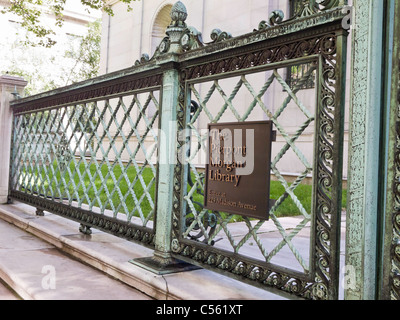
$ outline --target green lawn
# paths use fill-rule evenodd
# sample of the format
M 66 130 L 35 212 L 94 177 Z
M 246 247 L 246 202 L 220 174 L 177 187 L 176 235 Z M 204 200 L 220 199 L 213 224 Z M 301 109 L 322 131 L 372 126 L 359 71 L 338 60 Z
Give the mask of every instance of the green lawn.
M 297 216 L 302 214 L 290 196 L 287 196 L 285 200 L 279 205 L 274 214 L 278 217 Z M 294 193 L 303 206 L 306 212 L 310 213 L 312 204 L 312 185 L 300 185 L 295 189 Z M 281 183 L 277 181 L 271 181 L 270 186 L 270 199 L 276 200 L 280 198 L 285 192 L 285 190 Z M 346 208 L 347 198 L 347 190 L 343 189 L 342 194 L 342 208 Z M 242 216 L 233 216 L 230 222 L 235 222 L 242 221 Z M 201 203 L 203 202 L 203 197 L 199 195 L 194 196 L 194 200 Z M 195 208 L 199 211 L 200 207 L 195 205 Z M 224 217 L 228 214 L 223 214 Z
M 312 200 L 312 185 L 307 185 L 301 184 L 295 189 L 294 193 L 302 204 L 304 208 L 307 212 L 311 212 Z M 276 212 L 276 216 L 296 216 L 301 214 L 300 211 L 290 197 L 287 197 L 283 203 L 279 206 Z M 271 188 L 270 195 L 271 199 L 278 199 L 284 192 L 284 187 L 279 182 L 275 181 L 271 181 Z M 346 208 L 347 198 L 347 190 L 343 189 L 342 194 L 342 208 Z
M 133 188 L 136 198 L 136 200 L 129 191 L 127 179 L 122 175 L 122 168 L 118 165 L 114 166 L 113 170 L 114 180 L 112 177 L 106 164 L 102 165 L 100 168 L 101 175 L 97 173 L 97 169 L 95 164 L 91 164 L 89 168 L 90 175 L 86 172 L 85 163 L 80 163 L 78 171 L 74 164 L 70 164 L 69 169 L 64 171 L 63 180 L 61 178 L 61 172 L 54 170 L 55 175 L 49 170 L 47 179 L 44 169 L 39 172 L 35 171 L 33 175 L 28 175 L 28 177 L 32 177 L 40 176 L 42 183 L 35 182 L 40 185 L 39 193 L 44 193 L 48 196 L 52 196 L 51 188 L 55 197 L 82 199 L 82 202 L 87 204 L 91 202 L 93 206 L 112 210 L 113 207 L 122 213 L 139 216 L 137 210 L 133 211 L 136 207 L 136 201 L 140 202 L 140 207 L 145 217 L 152 212 L 152 205 L 148 198 L 144 193 L 144 189 L 140 180 L 136 178 L 137 172 L 134 166 L 130 166 L 125 173 L 130 181 L 135 181 Z M 145 167 L 141 175 L 146 187 L 150 185 L 148 192 L 154 202 L 155 184 L 155 179 L 152 170 Z M 121 196 L 124 201 L 126 208 L 122 205 Z M 117 181 L 119 188 L 114 188 Z M 52 168 L 56 168 L 55 164 Z M 81 178 L 84 183 L 81 183 Z
M 136 207 L 136 201 L 140 201 L 140 207 L 145 217 L 153 211 L 152 205 L 145 193 L 142 185 L 137 177 L 137 173 L 134 166 L 130 166 L 127 170 L 127 175 L 130 181 L 136 181 L 133 187 L 137 200 L 132 196 L 128 189 L 128 184 L 122 173 L 121 167 L 117 164 L 113 169 L 113 173 L 118 184 L 119 188 L 115 188 L 115 183 L 108 170 L 108 165 L 101 165 L 101 173 L 102 177 L 96 173 L 96 164 L 90 164 L 90 176 L 85 170 L 85 164 L 81 163 L 78 171 L 74 164 L 71 164 L 69 170 L 65 170 L 64 179 L 65 183 L 62 182 L 60 171 L 55 171 L 55 178 L 51 172 L 46 180 L 44 168 L 41 172 L 36 172 L 32 175 L 27 175 L 26 179 L 39 176 L 42 177 L 34 183 L 40 186 L 39 193 L 45 193 L 50 196 L 49 180 L 55 197 L 67 197 L 68 193 L 74 199 L 81 198 L 85 204 L 91 201 L 93 206 L 100 207 L 104 206 L 107 209 L 117 208 L 119 212 L 138 216 L 137 210 L 133 211 Z M 308 185 L 300 185 L 293 191 L 307 212 L 311 212 L 312 198 L 312 186 Z M 275 213 L 277 217 L 290 216 L 296 216 L 301 214 L 299 210 L 289 195 L 285 200 L 278 208 Z M 151 196 L 153 203 L 155 192 L 155 179 L 151 168 L 144 168 L 141 176 L 146 185 L 150 185 L 148 192 Z M 271 181 L 270 198 L 276 200 L 285 192 L 283 187 L 278 181 Z M 347 195 L 346 189 L 342 192 L 342 208 L 346 207 Z M 199 194 L 195 194 L 192 200 L 203 203 L 203 196 Z M 125 199 L 126 208 L 122 205 L 119 192 Z M 240 216 L 231 220 L 236 221 L 240 220 Z M 84 185 L 80 182 L 80 175 L 83 179 Z M 94 180 L 94 187 L 90 180 Z M 101 183 L 103 178 L 106 183 Z M 71 180 L 74 179 L 75 187 Z M 196 204 L 196 209 L 201 209 Z M 110 195 L 111 201 L 108 200 Z M 96 198 L 96 191 L 98 195 Z M 194 176 L 192 178 L 194 182 Z

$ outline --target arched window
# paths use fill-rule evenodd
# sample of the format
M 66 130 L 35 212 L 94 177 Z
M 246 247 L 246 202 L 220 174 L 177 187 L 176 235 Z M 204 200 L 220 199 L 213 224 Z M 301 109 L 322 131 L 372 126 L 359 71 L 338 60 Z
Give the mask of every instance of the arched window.
M 157 47 L 161 42 L 162 40 L 166 35 L 165 30 L 166 32 L 166 28 L 170 25 L 171 21 L 170 13 L 172 8 L 172 4 L 168 4 L 161 8 L 162 9 L 158 12 L 153 25 L 151 36 L 151 50 L 153 55 Z
M 167 27 L 171 24 L 171 20 L 170 13 L 172 8 L 172 4 L 167 4 L 160 9 L 156 15 L 152 28 L 151 33 L 151 53 L 150 57 L 154 55 L 156 49 L 160 44 L 163 38 L 166 37 L 166 31 Z M 151 100 L 147 108 L 147 115 L 150 119 L 155 115 L 156 111 L 156 107 Z M 159 101 L 159 97 L 155 98 Z

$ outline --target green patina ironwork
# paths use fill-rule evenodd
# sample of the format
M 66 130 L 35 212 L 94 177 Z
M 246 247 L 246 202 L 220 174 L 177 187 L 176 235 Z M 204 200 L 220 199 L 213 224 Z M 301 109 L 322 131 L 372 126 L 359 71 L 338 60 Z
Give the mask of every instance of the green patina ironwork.
M 190 157 L 186 160 L 190 165 L 191 171 L 195 177 L 195 182 L 186 196 L 184 197 L 194 216 L 194 220 L 184 233 L 182 237 L 187 237 L 196 228 L 201 228 L 204 236 L 204 242 L 210 244 L 214 242 L 219 232 L 223 229 L 232 245 L 234 253 L 238 253 L 241 248 L 252 236 L 260 248 L 266 262 L 270 262 L 272 257 L 278 253 L 283 246 L 288 245 L 305 271 L 310 270 L 296 248 L 292 244 L 290 240 L 306 225 L 311 221 L 311 214 L 307 212 L 293 192 L 312 170 L 312 166 L 296 145 L 296 141 L 304 131 L 314 121 L 314 117 L 310 112 L 295 95 L 302 87 L 303 83 L 307 81 L 316 68 L 316 64 L 299 82 L 293 92 L 279 73 L 278 69 L 274 69 L 271 75 L 258 93 L 254 89 L 245 75 L 241 75 L 234 89 L 228 98 L 217 80 L 212 81 L 212 85 L 203 100 L 193 83 L 189 85 L 190 90 L 198 102 L 200 107 L 192 117 L 187 125 L 199 141 L 197 150 L 191 150 Z M 228 108 L 238 122 L 246 121 L 257 104 L 273 122 L 278 131 L 287 142 L 272 162 L 271 167 L 274 174 L 284 187 L 286 192 L 282 194 L 270 211 L 270 215 L 274 223 L 284 239 L 269 253 L 256 233 L 265 221 L 261 221 L 253 228 L 249 220 L 245 219 L 249 232 L 240 242 L 236 243 L 227 226 L 228 222 L 232 220 L 233 215 L 222 217 L 214 213 L 215 217 L 221 224 L 209 235 L 202 222 L 205 216 L 209 214 L 207 209 L 202 209 L 199 213 L 195 208 L 193 200 L 194 195 L 204 188 L 204 175 L 198 171 L 192 161 L 197 156 L 199 151 L 206 152 L 205 142 L 209 134 L 202 136 L 194 125 L 202 111 L 207 115 L 209 122 L 218 123 Z M 278 207 L 289 195 L 305 219 L 288 236 L 274 213 Z M 293 150 L 305 167 L 304 171 L 293 184 L 289 185 L 277 168 L 276 165 L 289 149 Z M 292 100 L 305 115 L 306 120 L 295 134 L 290 136 L 279 122 L 278 118 Z M 287 96 L 274 115 L 265 104 L 262 98 L 267 92 L 274 80 L 281 84 Z M 242 116 L 238 112 L 232 104 L 242 85 L 246 87 L 254 99 Z M 207 103 L 215 92 L 219 93 L 225 102 L 221 109 L 214 118 L 207 106 Z
M 344 104 L 343 94 L 345 62 L 344 56 L 346 32 L 339 27 L 330 31 L 326 24 L 336 21 L 340 23 L 343 17 L 342 8 L 326 12 L 325 16 L 320 12 L 315 11 L 315 2 L 311 10 L 307 4 L 300 15 L 285 23 L 281 11 L 274 12 L 268 22 L 261 23 L 257 31 L 242 37 L 228 38 L 208 44 L 201 43 L 199 34 L 193 27 L 182 31 L 183 35 L 181 39 L 183 53 L 180 58 L 184 67 L 181 77 L 184 82 L 179 90 L 187 97 L 179 102 L 178 111 L 183 113 L 178 119 L 178 136 L 188 128 L 197 141 L 197 147 L 193 149 L 188 136 L 186 140 L 179 139 L 178 154 L 188 154 L 187 158 L 178 157 L 175 173 L 175 201 L 173 216 L 172 250 L 177 258 L 229 274 L 242 280 L 246 280 L 254 284 L 270 286 L 305 298 L 324 299 L 337 297 L 339 249 L 340 197 Z M 229 223 L 234 216 L 203 209 L 195 199 L 203 193 L 204 174 L 194 164 L 193 160 L 199 151 L 205 149 L 205 139 L 193 124 L 203 112 L 210 122 L 219 123 L 229 111 L 237 121 L 247 121 L 256 106 L 260 107 L 266 116 L 272 120 L 286 143 L 273 161 L 273 171 L 285 188 L 285 192 L 270 212 L 273 222 L 283 238 L 276 247 L 268 250 L 257 232 L 266 221 L 251 221 L 243 216 L 248 232 L 238 241 L 233 237 Z M 291 89 L 279 73 L 279 69 L 297 63 L 314 61 L 314 67 L 301 81 L 306 81 L 311 75 L 313 70 L 317 70 L 317 109 L 312 111 L 305 107 L 295 94 L 299 88 Z M 286 197 L 291 197 L 305 218 L 290 233 L 286 232 L 274 215 L 274 211 Z M 290 186 L 276 168 L 276 164 L 289 149 L 294 151 L 305 167 L 303 174 Z M 288 135 L 278 119 L 290 101 L 294 101 L 306 119 L 294 135 Z M 305 211 L 293 192 L 309 173 L 314 172 L 314 207 L 312 212 Z M 315 120 L 315 143 L 316 161 L 310 165 L 295 143 L 301 135 Z M 274 114 L 261 99 L 275 80 L 289 96 Z M 312 250 L 310 261 L 306 262 L 294 245 L 292 240 L 309 222 L 312 226 L 311 244 Z M 288 246 L 302 268 L 302 272 L 272 264 L 271 260 L 284 246 Z M 242 116 L 234 106 L 235 96 L 245 88 L 253 98 Z M 247 75 L 271 72 L 259 93 L 255 90 Z M 244 246 L 251 241 L 255 242 L 263 258 L 259 260 L 242 255 Z M 315 27 L 308 37 L 289 38 L 291 33 L 306 29 L 310 22 Z M 228 239 L 231 249 L 218 248 L 218 236 L 221 232 Z M 235 79 L 235 85 L 230 93 L 226 92 L 221 83 L 226 79 Z M 223 98 L 218 110 L 207 105 L 216 94 Z M 189 116 L 188 107 L 193 98 L 199 107 Z M 201 96 L 196 84 L 209 84 L 209 89 Z M 188 171 L 195 177 L 194 183 L 188 183 Z M 201 54 L 208 54 L 207 59 L 200 60 Z M 245 44 L 254 46 L 243 49 Z M 307 20 L 310 15 L 313 19 Z
M 145 83 L 140 80 L 129 80 L 121 77 L 121 81 L 113 86 L 102 84 L 103 88 L 93 92 L 93 86 L 76 88 L 80 93 L 69 97 L 75 101 L 63 105 L 63 97 L 48 95 L 41 97 L 31 97 L 19 100 L 15 106 L 12 162 L 10 180 L 11 197 L 33 204 L 39 209 L 54 212 L 81 222 L 84 228 L 94 227 L 115 233 L 132 240 L 138 240 L 152 247 L 154 234 L 153 225 L 156 208 L 155 194 L 157 175 L 159 100 L 159 92 L 160 76 L 154 76 Z M 32 102 L 39 101 L 36 108 L 31 110 Z M 148 147 L 144 141 L 150 137 L 152 142 Z M 150 104 L 153 109 L 153 114 L 149 115 Z M 46 109 L 39 108 L 47 104 Z
M 217 29 L 213 30 L 212 43 L 204 43 L 200 34 L 195 28 L 186 26 L 187 11 L 179 0 L 172 8 L 171 23 L 153 57 L 144 54 L 131 68 L 36 96 L 14 101 L 14 127 L 10 197 L 81 223 L 83 233 L 91 226 L 155 248 L 151 264 L 162 268 L 175 263 L 179 259 L 226 274 L 257 286 L 276 289 L 306 299 L 336 299 L 338 295 L 339 271 L 342 160 L 343 156 L 344 82 L 347 31 L 342 28 L 344 1 L 305 1 L 293 17 L 285 21 L 282 11 L 276 10 L 251 33 L 237 37 Z M 282 238 L 271 247 L 257 233 L 266 224 L 264 220 L 243 220 L 248 230 L 238 240 L 233 237 L 230 224 L 232 215 L 204 210 L 197 199 L 202 198 L 204 173 L 194 163 L 195 156 L 205 148 L 205 138 L 194 123 L 204 115 L 210 123 L 224 122 L 227 113 L 240 122 L 247 121 L 256 116 L 256 109 L 266 118 L 272 120 L 284 143 L 270 165 L 274 174 L 285 190 L 272 208 L 270 214 L 272 222 Z M 276 210 L 288 198 L 292 198 L 303 217 L 294 230 L 286 231 L 275 215 Z M 282 158 L 289 151 L 295 154 L 305 169 L 291 185 L 278 168 Z M 313 180 L 313 203 L 310 210 L 306 210 L 293 191 L 310 175 Z M 308 62 L 312 66 L 293 88 L 286 81 L 283 73 L 288 67 Z M 281 120 L 290 103 L 304 118 L 294 133 L 289 133 Z M 307 129 L 313 132 L 314 160 L 310 161 L 299 148 L 298 141 Z M 311 78 L 315 78 L 315 105 L 307 105 L 299 98 L 298 91 Z M 310 256 L 304 257 L 297 248 L 294 240 L 309 225 Z M 263 100 L 275 84 L 284 95 L 282 103 L 274 110 Z M 274 260 L 287 247 L 301 269 L 276 264 Z M 239 110 L 235 105 L 238 92 L 246 92 L 251 98 L 245 109 Z M 255 258 L 242 252 L 254 241 L 259 254 Z M 219 247 L 219 233 L 228 239 L 228 248 Z M 217 97 L 223 100 L 218 107 L 210 107 L 208 102 Z M 263 82 L 256 84 L 252 75 L 265 75 Z M 227 90 L 224 83 L 234 79 L 233 89 Z M 206 92 L 198 90 L 198 85 L 210 85 Z M 127 206 L 128 197 L 134 202 L 133 210 Z M 134 170 L 136 174 L 132 180 L 127 170 Z M 120 187 L 123 183 L 127 186 L 124 194 Z M 150 180 L 146 180 L 145 171 L 150 173 Z M 144 211 L 144 202 L 148 204 L 149 211 Z M 146 139 L 152 142 L 151 148 L 146 143 Z M 191 139 L 197 140 L 194 148 Z

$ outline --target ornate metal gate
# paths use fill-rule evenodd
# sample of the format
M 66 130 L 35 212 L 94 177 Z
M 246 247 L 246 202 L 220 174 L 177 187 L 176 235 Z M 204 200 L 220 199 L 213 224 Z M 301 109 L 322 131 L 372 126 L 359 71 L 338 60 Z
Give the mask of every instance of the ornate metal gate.
M 197 30 L 186 25 L 187 10 L 180 1 L 173 6 L 167 34 L 151 59 L 145 54 L 132 68 L 39 96 L 14 101 L 14 132 L 10 181 L 10 197 L 37 207 L 40 211 L 47 210 L 82 223 L 83 231 L 93 227 L 155 248 L 154 263 L 165 267 L 175 258 L 228 275 L 260 287 L 281 291 L 306 299 L 338 299 L 344 119 L 344 105 L 347 31 L 341 26 L 347 12 L 343 8 L 345 1 L 340 0 L 302 1 L 292 18 L 285 20 L 282 11 L 276 10 L 251 33 L 236 37 L 217 29 L 211 34 L 212 42 L 205 44 Z M 270 221 L 252 219 L 204 209 L 202 205 L 204 194 L 204 169 L 196 159 L 205 149 L 206 136 L 202 131 L 205 123 L 244 122 L 253 120 L 272 120 L 279 137 L 271 165 L 272 173 L 284 190 L 270 211 Z M 289 197 L 300 213 L 296 225 L 286 229 L 276 212 Z M 288 153 L 292 153 L 304 170 L 291 182 L 287 181 L 279 165 Z M 312 199 L 307 207 L 299 199 L 296 190 L 312 177 Z M 300 141 L 305 134 L 312 137 L 311 155 L 302 149 Z M 273 90 L 278 90 L 282 99 L 279 103 L 269 103 L 267 98 Z M 313 98 L 305 103 L 303 88 L 311 88 Z M 278 231 L 279 238 L 268 237 L 268 230 Z M 236 220 L 240 220 L 241 234 L 235 234 Z M 296 118 L 291 129 L 287 124 L 288 117 Z M 145 142 L 147 137 L 155 143 L 151 148 Z M 287 76 L 300 69 L 296 77 Z M 131 208 L 126 205 L 128 199 L 134 204 Z M 122 191 L 122 183 L 126 185 L 127 192 Z M 128 172 L 133 166 L 134 176 Z M 144 201 L 149 209 L 144 212 Z
M 343 8 L 334 8 L 338 1 L 325 1 L 323 6 L 311 1 L 305 3 L 293 18 L 283 22 L 282 11 L 273 11 L 268 22 L 261 22 L 258 30 L 244 36 L 230 39 L 229 34 L 216 30 L 214 43 L 205 45 L 198 40 L 197 33 L 193 28 L 180 39 L 186 53 L 180 54 L 180 97 L 178 109 L 178 155 L 175 169 L 172 248 L 175 257 L 262 286 L 269 286 L 304 298 L 321 299 L 335 299 L 338 295 L 339 250 L 340 232 L 342 163 L 344 104 L 344 82 L 347 32 L 342 28 Z M 254 220 L 243 217 L 244 233 L 237 239 L 232 233 L 234 215 L 208 211 L 202 207 L 201 201 L 204 191 L 204 173 L 193 161 L 198 153 L 205 148 L 204 139 L 194 124 L 203 113 L 209 123 L 226 122 L 228 118 L 240 122 L 261 118 L 272 120 L 278 133 L 284 140 L 283 146 L 276 155 L 271 164 L 273 173 L 284 187 L 285 191 L 270 210 L 271 221 Z M 286 197 L 291 197 L 301 213 L 301 218 L 293 230 L 285 231 L 275 213 Z M 278 163 L 288 150 L 292 150 L 304 165 L 304 170 L 292 184 L 288 183 L 278 169 Z M 304 118 L 293 135 L 287 133 L 280 117 L 291 101 L 295 102 L 298 112 Z M 311 210 L 307 211 L 293 192 L 310 173 L 313 178 L 313 202 Z M 297 145 L 298 138 L 309 128 L 314 129 L 314 163 L 309 162 Z M 305 106 L 296 94 L 311 77 L 316 82 L 316 105 Z M 280 106 L 274 110 L 265 104 L 264 97 L 273 83 L 279 84 L 285 97 Z M 292 87 L 284 80 L 283 71 L 294 65 L 310 65 L 300 80 Z M 295 245 L 294 238 L 310 225 L 310 253 L 308 258 L 303 256 Z M 290 248 L 290 252 L 300 266 L 297 270 L 290 266 L 280 266 L 271 261 L 286 246 Z M 276 243 L 270 239 L 261 238 L 259 231 L 267 225 L 276 227 L 282 239 Z M 235 106 L 235 99 L 241 89 L 252 96 L 241 113 Z M 251 241 L 258 251 L 250 257 L 245 253 Z M 182 131 L 196 138 L 196 144 L 182 138 Z M 214 96 L 220 96 L 222 102 L 218 105 L 210 103 Z M 223 86 L 233 81 L 231 92 L 226 92 Z M 226 238 L 225 245 L 219 246 L 219 237 Z
M 89 233 L 92 227 L 153 247 L 154 228 L 153 221 L 156 209 L 155 192 L 157 173 L 157 143 L 150 149 L 145 144 L 145 139 L 150 136 L 157 142 L 159 110 L 159 93 L 163 75 L 151 71 L 146 75 L 133 73 L 113 80 L 113 75 L 97 79 L 89 84 L 85 83 L 39 97 L 35 96 L 15 101 L 11 158 L 10 183 L 9 198 L 27 203 L 37 208 L 37 214 L 42 215 L 44 211 L 49 211 L 64 217 L 81 223 L 80 231 Z M 151 103 L 156 109 L 151 117 L 146 111 Z M 131 139 L 135 139 L 135 144 L 129 143 Z M 129 154 L 123 159 L 122 153 Z

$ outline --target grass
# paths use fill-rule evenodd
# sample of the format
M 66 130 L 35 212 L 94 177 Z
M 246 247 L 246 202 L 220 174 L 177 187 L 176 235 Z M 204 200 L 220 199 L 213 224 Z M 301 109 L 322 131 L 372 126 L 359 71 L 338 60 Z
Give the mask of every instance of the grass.
M 301 203 L 307 212 L 311 212 L 312 200 L 312 185 L 300 185 L 295 189 L 294 193 Z M 283 203 L 279 206 L 276 212 L 276 215 L 281 217 L 284 216 L 296 216 L 302 214 L 298 208 L 290 197 L 287 197 Z M 284 188 L 279 182 L 275 181 L 271 181 L 271 192 L 270 198 L 277 200 L 284 192 Z M 342 208 L 346 208 L 347 198 L 347 190 L 343 189 L 342 192 Z
M 141 177 L 147 186 L 150 184 L 148 192 L 151 196 L 151 202 L 144 193 L 144 188 L 137 177 L 137 173 L 135 167 L 131 166 L 127 169 L 127 174 L 129 181 L 136 181 L 133 187 L 137 199 L 134 198 L 129 191 L 128 183 L 122 175 L 122 168 L 117 164 L 113 169 L 113 173 L 118 184 L 119 188 L 115 188 L 115 183 L 111 176 L 107 164 L 100 167 L 101 174 L 105 182 L 104 184 L 99 174 L 96 174 L 97 169 L 95 164 L 91 164 L 89 168 L 92 179 L 94 178 L 94 188 L 90 181 L 90 177 L 86 172 L 85 163 L 81 163 L 78 171 L 74 164 L 70 164 L 69 171 L 65 169 L 64 179 L 65 183 L 62 182 L 60 171 L 53 165 L 55 176 L 52 172 L 46 180 L 44 168 L 40 173 L 37 169 L 33 174 L 28 174 L 25 180 L 40 178 L 36 180 L 35 185 L 39 185 L 38 193 L 44 193 L 51 196 L 51 188 L 55 197 L 66 197 L 69 192 L 70 197 L 82 199 L 82 203 L 92 202 L 92 206 L 103 207 L 107 209 L 117 208 L 119 212 L 131 215 L 139 216 L 136 204 L 139 199 L 140 207 L 145 218 L 153 211 L 153 207 L 156 181 L 153 172 L 149 167 L 143 169 Z M 312 200 L 312 185 L 300 185 L 295 189 L 294 193 L 307 212 L 311 212 Z M 274 214 L 279 217 L 301 215 L 300 211 L 293 201 L 289 195 L 279 206 Z M 277 200 L 285 191 L 283 186 L 278 181 L 271 181 L 270 198 Z M 342 208 L 346 207 L 347 197 L 347 190 L 343 190 L 342 195 Z M 193 200 L 203 204 L 203 196 L 195 193 Z M 241 221 L 241 216 L 237 216 L 230 221 Z M 121 202 L 120 195 L 125 196 L 125 201 Z M 80 183 L 80 176 L 83 178 L 84 184 Z M 199 206 L 195 205 L 196 209 L 201 209 Z M 98 195 L 96 198 L 96 190 Z M 194 182 L 194 176 L 192 178 Z
M 113 170 L 114 180 L 110 174 L 108 166 L 105 164 L 100 167 L 101 175 L 97 173 L 97 169 L 95 164 L 91 164 L 89 168 L 90 176 L 86 171 L 85 164 L 81 163 L 78 170 L 72 162 L 69 167 L 70 171 L 66 170 L 63 176 L 65 183 L 61 178 L 61 173 L 57 168 L 56 164 L 53 165 L 55 175 L 50 171 L 47 180 L 44 169 L 39 172 L 35 170 L 32 175 L 28 174 L 28 179 L 39 176 L 42 183 L 35 182 L 39 185 L 38 192 L 51 197 L 51 189 L 55 197 L 68 198 L 68 193 L 74 200 L 81 199 L 83 203 L 88 204 L 91 202 L 93 206 L 111 210 L 115 208 L 120 212 L 125 214 L 139 216 L 136 206 L 136 202 L 140 201 L 140 209 L 145 217 L 153 211 L 153 206 L 144 192 L 144 189 L 139 179 L 136 179 L 137 172 L 134 166 L 131 166 L 125 171 L 129 181 L 135 181 L 133 188 L 136 198 L 134 198 L 129 190 L 128 182 L 122 174 L 122 168 L 118 165 L 114 165 Z M 150 200 L 154 203 L 155 185 L 155 179 L 151 168 L 144 168 L 141 176 L 146 186 L 150 185 L 148 192 L 151 196 Z M 121 202 L 120 196 L 125 197 L 124 203 L 125 207 Z M 115 188 L 115 180 L 118 184 L 119 188 Z M 80 183 L 81 177 L 84 183 Z M 91 179 L 94 181 L 92 184 Z
M 310 213 L 312 210 L 312 185 L 307 185 L 301 184 L 295 189 L 294 193 L 306 211 L 306 212 Z M 275 212 L 275 216 L 280 217 L 284 217 L 297 216 L 301 215 L 301 212 L 289 195 L 277 208 Z M 281 183 L 277 181 L 270 181 L 270 199 L 277 200 L 285 193 L 285 190 Z M 342 192 L 342 208 L 345 208 L 347 203 L 347 190 L 343 189 Z M 233 222 L 239 222 L 243 220 L 241 216 L 235 214 L 230 221 Z M 195 195 L 194 200 L 201 203 L 203 202 L 203 197 L 199 195 Z M 225 213 L 221 215 L 224 217 L 229 214 Z M 195 206 L 198 211 L 201 207 Z

